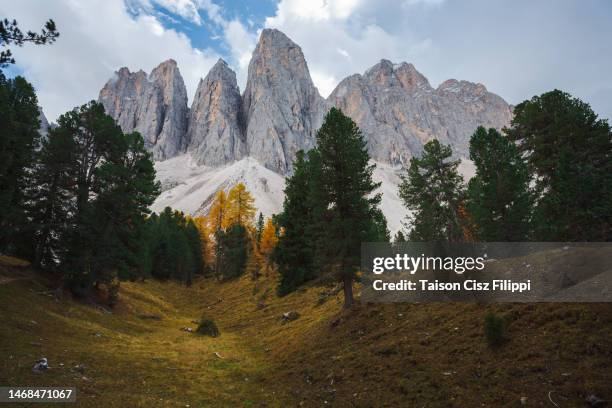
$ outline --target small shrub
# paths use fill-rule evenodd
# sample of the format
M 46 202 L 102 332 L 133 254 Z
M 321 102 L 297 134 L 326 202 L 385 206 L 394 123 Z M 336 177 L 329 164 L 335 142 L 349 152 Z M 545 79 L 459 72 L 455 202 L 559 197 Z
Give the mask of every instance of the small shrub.
M 484 332 L 487 343 L 492 347 L 496 347 L 500 345 L 506 341 L 506 321 L 501 317 L 492 312 L 490 312 L 485 315 L 484 322 Z
M 217 326 L 213 320 L 205 317 L 203 317 L 200 322 L 196 330 L 196 333 L 213 337 L 218 337 L 220 334 L 219 330 Z

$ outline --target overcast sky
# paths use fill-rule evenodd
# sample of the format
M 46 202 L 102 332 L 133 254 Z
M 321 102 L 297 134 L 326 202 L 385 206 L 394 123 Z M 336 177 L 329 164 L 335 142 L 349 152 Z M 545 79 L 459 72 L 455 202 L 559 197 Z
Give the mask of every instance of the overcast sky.
M 224 0 L 0 0 L 0 17 L 15 18 L 24 29 L 38 30 L 49 17 L 54 19 L 61 34 L 57 42 L 49 46 L 28 46 L 12 49 L 18 64 L 8 70 L 8 75 L 23 74 L 35 85 L 41 104 L 50 121 L 73 107 L 97 98 L 99 90 L 118 68 L 126 66 L 132 70 L 143 69 L 148 72 L 165 59 L 174 57 L 185 80 L 191 103 L 199 77 L 204 77 L 219 57 L 224 58 L 237 72 L 240 88 L 244 88 L 249 59 L 262 27 L 279 28 L 303 48 L 314 82 L 323 96 L 327 96 L 342 78 L 354 73 L 362 72 L 383 58 L 413 63 L 435 86 L 448 78 L 463 79 L 481 83 L 513 104 L 554 88 L 565 90 L 590 103 L 601 116 L 612 119 L 612 1 L 604 0 L 309 0 L 252 1 Z

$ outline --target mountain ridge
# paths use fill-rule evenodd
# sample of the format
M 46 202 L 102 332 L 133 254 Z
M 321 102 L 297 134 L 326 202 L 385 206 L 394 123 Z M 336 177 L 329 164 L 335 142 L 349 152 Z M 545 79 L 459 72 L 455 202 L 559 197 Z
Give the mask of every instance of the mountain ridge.
M 478 125 L 500 129 L 510 123 L 513 108 L 499 96 L 488 91 L 483 84 L 449 78 L 436 88 L 411 63 L 403 62 L 396 64 L 384 58 L 361 74 L 353 74 L 343 79 L 326 99 L 321 97 L 311 78 L 306 59 L 300 47 L 278 29 L 264 29 L 250 61 L 245 91 L 240 94 L 234 71 L 221 58 L 199 84 L 190 109 L 187 105 L 184 83 L 177 65 L 173 60 L 164 61 L 148 75 L 142 70 L 131 73 L 127 67 L 122 67 L 100 92 L 99 101 L 103 103 L 109 115 L 115 118 L 124 131 L 140 130 L 156 160 L 164 160 L 189 152 L 203 165 L 220 167 L 250 155 L 266 167 L 280 174 L 290 174 L 295 153 L 299 150 L 308 150 L 316 144 L 316 132 L 329 108 L 337 106 L 354 119 L 366 137 L 373 160 L 392 165 L 406 166 L 411 157 L 420 153 L 424 144 L 434 138 L 451 146 L 458 156 L 467 156 L 469 138 Z M 159 71 L 173 74 L 160 77 Z
M 140 131 L 156 162 L 158 179 L 166 187 L 152 207 L 156 211 L 168 205 L 191 214 L 203 214 L 217 189 L 229 190 L 229 182 L 244 181 L 253 192 L 257 204 L 265 215 L 280 211 L 283 198 L 282 181 L 291 171 L 296 151 L 312 149 L 316 143 L 316 132 L 330 107 L 337 106 L 356 122 L 365 137 L 372 160 L 379 165 L 377 176 L 382 183 L 383 209 L 392 233 L 400 229 L 407 214 L 397 194 L 401 169 L 407 166 L 411 157 L 419 154 L 427 140 L 436 139 L 451 146 L 457 157 L 467 158 L 469 139 L 477 126 L 501 128 L 509 124 L 513 109 L 499 96 L 490 92 L 482 84 L 449 79 L 434 88 L 423 74 L 408 62 L 396 64 L 384 58 L 361 74 L 350 75 L 341 81 L 327 99 L 321 97 L 311 78 L 306 59 L 300 47 L 282 32 L 274 29 L 264 29 L 249 64 L 246 86 L 241 95 L 234 71 L 221 58 L 200 82 L 190 109 L 187 105 L 185 86 L 178 67 L 173 60 L 164 61 L 149 74 L 141 70 L 132 73 L 124 66 L 101 90 L 99 99 L 125 132 Z M 469 161 L 463 160 L 466 177 L 473 173 Z M 265 186 L 274 187 L 274 194 L 267 191 Z

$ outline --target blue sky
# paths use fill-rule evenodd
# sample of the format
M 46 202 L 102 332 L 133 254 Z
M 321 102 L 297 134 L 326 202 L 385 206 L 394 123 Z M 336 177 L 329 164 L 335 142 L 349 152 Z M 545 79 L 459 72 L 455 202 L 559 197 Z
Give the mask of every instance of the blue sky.
M 364 71 L 382 58 L 413 63 L 436 86 L 448 78 L 463 79 L 481 83 L 513 104 L 554 88 L 564 89 L 590 103 L 601 116 L 612 119 L 612 2 L 607 0 L 275 0 L 248 1 L 226 0 L 22 0 L 0 2 L 0 15 L 17 19 L 25 29 L 38 29 L 49 16 L 57 22 L 61 36 L 54 45 L 41 47 L 30 46 L 13 50 L 18 64 L 8 72 L 24 74 L 36 87 L 41 105 L 51 120 L 71 108 L 96 98 L 100 89 L 119 67 L 126 66 L 132 70 L 142 69 L 149 72 L 162 61 L 172 57 L 177 61 L 191 99 L 199 81 L 219 58 L 224 58 L 236 72 L 240 88 L 245 85 L 249 59 L 262 27 L 279 28 L 303 48 L 315 84 L 325 97 L 346 76 Z

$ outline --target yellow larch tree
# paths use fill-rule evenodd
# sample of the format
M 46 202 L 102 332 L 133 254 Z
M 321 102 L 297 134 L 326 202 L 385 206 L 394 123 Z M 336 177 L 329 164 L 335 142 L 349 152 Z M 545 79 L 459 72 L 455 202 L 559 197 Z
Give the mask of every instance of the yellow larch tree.
M 212 239 L 211 235 L 208 221 L 207 217 L 203 216 L 199 216 L 192 218 L 192 219 L 198 230 L 200 238 L 202 255 L 204 262 L 205 266 L 210 266 L 213 264 L 214 256 L 214 249 L 212 243 Z
M 219 261 L 217 256 L 220 250 L 220 246 L 216 234 L 228 227 L 228 201 L 227 196 L 224 190 L 219 190 L 216 195 L 211 207 L 208 217 L 208 228 L 215 242 L 214 246 L 212 249 L 214 261 L 214 269 L 215 275 L 219 276 Z
M 277 232 L 276 227 L 271 218 L 268 218 L 263 229 L 261 237 L 260 246 L 259 244 L 260 251 L 265 258 L 269 258 L 278 240 Z
M 228 225 L 228 199 L 225 191 L 221 190 L 217 192 L 217 193 L 211 207 L 208 218 L 209 224 L 209 230 L 214 233 L 220 230 L 224 230 Z
M 250 193 L 246 189 L 245 185 L 242 183 L 238 183 L 229 191 L 228 198 L 228 210 L 227 212 L 229 225 L 238 224 L 248 227 L 252 226 L 253 224 L 256 209 L 254 205 L 254 199 Z

